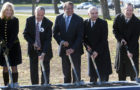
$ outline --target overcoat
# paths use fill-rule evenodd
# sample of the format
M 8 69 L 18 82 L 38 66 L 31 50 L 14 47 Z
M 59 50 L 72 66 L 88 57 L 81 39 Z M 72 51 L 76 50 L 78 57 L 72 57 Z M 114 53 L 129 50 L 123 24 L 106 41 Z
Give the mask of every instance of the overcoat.
M 115 62 L 115 68 L 118 73 L 122 73 L 122 72 L 126 74 L 126 76 L 135 75 L 135 74 L 129 59 L 127 55 L 126 48 L 124 48 L 124 46 L 120 43 L 122 39 L 125 39 L 127 43 L 128 49 L 133 55 L 133 60 L 136 67 L 137 71 L 139 71 L 139 59 L 138 61 L 139 55 L 139 44 L 138 42 L 139 38 L 140 26 L 140 22 L 138 18 L 134 15 L 132 17 L 127 23 L 125 20 L 125 16 L 122 14 L 118 14 L 115 19 L 114 21 L 113 28 L 113 32 L 117 41 L 116 57 Z M 125 65 L 125 68 L 124 68 L 126 72 L 123 72 L 122 69 L 122 64 Z
M 86 19 L 84 22 L 84 42 L 86 47 L 87 45 L 91 47 L 93 53 L 93 51 L 99 52 L 98 53 L 97 59 L 96 57 L 95 60 L 100 75 L 108 75 L 112 73 L 112 69 L 110 55 L 108 44 L 108 39 L 107 41 L 108 35 L 108 26 L 106 21 L 99 18 L 96 21 L 96 22 L 92 28 L 91 25 L 91 21 L 90 19 Z M 91 66 L 93 66 L 91 59 L 87 59 L 89 60 L 89 75 L 90 77 L 92 71 L 93 73 L 93 77 L 94 75 L 97 76 L 96 73 L 95 68 Z

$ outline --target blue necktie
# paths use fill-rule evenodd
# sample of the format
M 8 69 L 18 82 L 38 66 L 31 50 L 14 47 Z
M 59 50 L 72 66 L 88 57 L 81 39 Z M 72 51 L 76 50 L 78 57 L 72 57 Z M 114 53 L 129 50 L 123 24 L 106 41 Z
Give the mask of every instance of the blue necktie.
M 66 27 L 66 31 L 67 33 L 68 29 L 70 21 L 69 20 L 70 16 L 67 16 L 65 20 Z
M 94 26 L 94 22 L 92 22 L 92 29 Z
M 40 37 L 39 27 L 39 23 L 37 23 L 36 26 L 36 33 L 35 42 L 39 48 L 41 48 Z

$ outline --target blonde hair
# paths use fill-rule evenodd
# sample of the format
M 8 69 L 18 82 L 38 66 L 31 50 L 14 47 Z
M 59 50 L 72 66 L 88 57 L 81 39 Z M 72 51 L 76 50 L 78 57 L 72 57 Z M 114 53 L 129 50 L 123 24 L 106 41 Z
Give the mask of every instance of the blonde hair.
M 12 10 L 12 16 L 9 18 L 13 18 L 14 14 L 14 5 L 12 3 L 8 2 L 7 2 L 3 4 L 0 14 L 0 17 L 1 19 L 5 18 L 5 14 L 4 14 L 8 7 L 10 7 Z

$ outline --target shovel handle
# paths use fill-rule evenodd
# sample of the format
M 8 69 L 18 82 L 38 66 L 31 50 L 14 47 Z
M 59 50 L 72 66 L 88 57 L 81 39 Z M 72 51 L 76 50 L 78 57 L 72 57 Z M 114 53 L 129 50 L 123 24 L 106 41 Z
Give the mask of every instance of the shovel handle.
M 12 89 L 14 86 L 13 85 L 13 81 L 12 74 L 9 63 L 7 54 L 5 52 L 3 53 L 5 58 L 5 59 L 8 70 L 11 81 L 10 84 Z
M 95 62 L 95 60 L 91 55 L 92 62 L 95 68 L 96 73 L 99 79 L 99 85 L 101 85 L 101 80 L 99 72 L 97 66 Z
M 72 68 L 74 72 L 74 74 L 76 78 L 77 82 L 79 82 L 78 76 L 73 62 L 72 59 L 72 58 L 69 54 L 68 58 L 69 57 L 70 62 L 72 66 Z
M 44 60 L 40 60 L 40 64 L 42 69 L 42 71 L 44 78 L 45 81 L 44 84 L 47 85 L 47 79 L 44 66 L 43 61 Z
M 138 79 L 138 74 L 136 68 L 136 67 L 132 58 L 133 57 L 129 57 L 128 55 L 128 57 L 132 65 L 134 71 L 136 75 L 136 79 Z M 128 49 L 128 46 L 126 44 L 125 47 L 127 51 L 127 53 L 130 53 Z

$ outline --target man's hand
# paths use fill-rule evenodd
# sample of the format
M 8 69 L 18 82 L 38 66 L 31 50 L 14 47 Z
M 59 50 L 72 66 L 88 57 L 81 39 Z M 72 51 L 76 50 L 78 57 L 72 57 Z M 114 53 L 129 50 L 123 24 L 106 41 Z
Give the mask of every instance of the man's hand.
M 129 52 L 127 52 L 128 57 L 131 58 L 133 57 L 133 54 Z
M 68 47 L 69 45 L 70 44 L 66 41 L 63 42 L 64 47 Z
M 121 41 L 121 45 L 126 45 L 127 43 L 123 38 Z
M 35 42 L 33 45 L 35 50 L 41 50 L 41 49 Z
M 46 53 L 42 53 L 39 57 L 39 60 L 44 60 L 45 54 Z
M 92 57 L 95 59 L 98 55 L 98 54 L 95 50 L 92 54 Z
M 92 51 L 91 47 L 87 45 L 87 49 L 89 52 Z
M 74 53 L 74 50 L 70 48 L 71 49 L 67 49 L 66 51 L 66 55 L 70 55 L 70 54 Z

